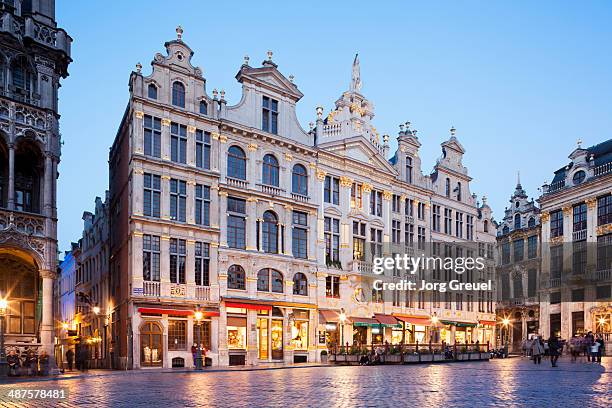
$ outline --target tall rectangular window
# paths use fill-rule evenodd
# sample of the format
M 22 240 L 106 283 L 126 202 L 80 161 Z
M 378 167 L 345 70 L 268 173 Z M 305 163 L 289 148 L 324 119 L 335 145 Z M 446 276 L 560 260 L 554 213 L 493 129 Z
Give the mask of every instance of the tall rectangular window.
M 466 218 L 467 223 L 467 227 L 466 231 L 467 235 L 466 236 L 467 240 L 473 240 L 474 238 L 474 223 L 473 225 L 474 216 L 470 215 L 467 215 Z
M 196 242 L 195 245 L 195 257 L 194 261 L 195 267 L 195 281 L 196 285 L 203 286 L 209 286 L 210 284 L 209 270 L 210 266 L 210 248 L 208 243 Z
M 597 199 L 597 207 L 598 225 L 603 225 L 607 224 L 612 223 L 612 195 L 608 195 L 606 196 L 602 196 Z
M 587 207 L 586 203 L 581 203 L 573 207 L 573 232 L 576 232 L 586 230 L 587 226 L 586 227 L 587 219 Z
M 417 241 L 418 249 L 423 250 L 425 249 L 426 236 L 425 227 L 419 226 L 418 225 Z
M 405 233 L 404 241 L 405 239 L 405 245 L 409 247 L 413 247 L 414 245 L 414 225 L 406 222 L 405 226 L 405 230 L 404 235 Z
M 143 235 L 143 279 L 146 281 L 160 281 L 160 236 Z
M 147 115 L 145 115 L 144 120 L 144 151 L 145 155 L 158 158 L 161 158 L 161 119 L 157 118 Z
M 421 202 L 419 202 L 417 206 L 417 216 L 419 220 L 424 220 L 425 218 L 425 203 Z
M 382 256 L 382 239 L 383 231 L 379 229 L 373 228 L 371 228 L 370 231 L 371 251 L 373 256 L 378 256 L 378 257 Z
M 340 285 L 340 278 L 341 277 L 337 276 L 328 275 L 326 278 L 326 297 L 338 298 L 340 297 L 340 293 L 339 289 Z
M 597 271 L 609 270 L 612 266 L 612 234 L 606 234 L 608 235 L 597 236 L 597 261 L 596 265 Z
M 456 237 L 461 238 L 462 238 L 463 234 L 463 213 L 459 212 L 456 212 L 456 220 L 455 227 L 456 225 L 455 231 Z
M 392 212 L 397 213 L 401 212 L 400 211 L 400 206 L 401 198 L 399 195 L 395 194 L 393 194 L 392 199 Z
M 352 184 L 351 193 L 351 208 L 355 208 L 362 209 L 363 207 L 363 188 L 362 184 L 358 183 L 354 183 Z
M 244 200 L 232 197 L 228 197 L 227 207 L 228 215 L 228 229 L 227 233 L 228 237 L 228 246 L 231 248 L 245 249 L 246 235 L 246 201 Z
M 181 180 L 171 179 L 170 182 L 170 215 L 171 219 L 176 220 L 182 222 L 186 222 L 186 201 L 187 197 L 186 188 L 186 182 Z
M 263 95 L 262 104 L 262 130 L 274 134 L 278 134 L 278 101 Z
M 508 241 L 502 243 L 502 264 L 506 264 L 510 263 L 510 242 Z
M 210 226 L 210 187 L 205 185 L 196 184 L 195 189 L 195 223 L 200 225 Z
M 335 263 L 339 263 L 339 250 L 340 228 L 340 220 L 335 218 L 326 217 L 324 219 L 324 230 L 326 246 L 326 263 L 328 266 Z
M 561 278 L 562 273 L 563 269 L 563 245 L 558 245 L 550 248 L 550 279 L 557 279 Z
M 524 256 L 524 240 L 521 238 L 513 240 L 514 254 L 514 262 L 519 262 L 523 260 Z
M 326 176 L 324 183 L 324 200 L 326 203 L 330 203 L 335 205 L 339 205 L 339 193 L 340 189 L 339 178 L 331 176 Z
M 533 236 L 529 236 L 527 240 L 528 242 L 528 259 L 532 259 L 537 257 L 537 237 L 538 236 L 534 235 Z
M 383 195 L 381 191 L 373 190 L 371 190 L 370 197 L 370 214 L 373 215 L 380 217 L 382 216 L 382 207 Z
M 409 216 L 413 216 L 414 210 L 414 200 L 406 198 L 405 203 L 405 215 Z
M 408 156 L 406 156 L 406 181 L 410 184 L 414 183 L 413 182 L 413 164 L 412 157 Z
M 353 221 L 353 259 L 358 260 L 365 260 L 366 223 L 365 222 Z
M 161 178 L 159 175 L 155 175 L 148 173 L 144 173 L 143 210 L 143 215 L 160 218 L 161 185 Z
M 187 127 L 173 122 L 171 124 L 171 160 L 174 162 L 186 164 L 187 138 Z
M 185 284 L 186 281 L 185 276 L 185 269 L 186 247 L 186 241 L 181 239 L 170 239 L 170 283 Z
M 293 257 L 305 259 L 307 258 L 308 226 L 308 214 L 303 212 L 293 211 L 293 218 L 292 241 L 292 247 Z
M 204 169 L 210 169 L 210 154 L 211 148 L 210 133 L 200 130 L 196 130 L 195 137 L 196 145 L 195 143 L 196 151 L 195 157 L 196 159 L 196 167 Z
M 432 227 L 433 231 L 440 232 L 441 228 L 441 209 L 440 205 L 433 205 L 433 220 L 432 218 L 433 225 Z
M 401 240 L 401 221 L 399 220 L 392 220 L 392 242 L 395 244 L 399 244 Z
M 452 234 L 452 210 L 445 208 L 444 211 L 444 233 L 450 235 Z
M 550 213 L 550 232 L 551 238 L 557 237 L 559 236 L 563 236 L 563 210 L 558 210 Z

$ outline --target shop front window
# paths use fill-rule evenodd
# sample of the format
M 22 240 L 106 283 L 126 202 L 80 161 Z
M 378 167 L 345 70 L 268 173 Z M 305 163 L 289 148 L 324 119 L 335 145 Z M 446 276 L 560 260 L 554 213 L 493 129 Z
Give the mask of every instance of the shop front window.
M 291 330 L 291 345 L 294 350 L 308 350 L 308 321 L 295 320 L 291 322 L 290 326 Z
M 233 350 L 242 350 L 246 349 L 246 317 L 228 317 L 227 324 L 227 337 L 228 349 Z

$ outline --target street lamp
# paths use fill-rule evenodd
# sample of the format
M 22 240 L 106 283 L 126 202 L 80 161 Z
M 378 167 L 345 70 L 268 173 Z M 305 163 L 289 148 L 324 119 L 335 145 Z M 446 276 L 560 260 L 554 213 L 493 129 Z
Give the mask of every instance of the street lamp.
M 344 324 L 346 320 L 346 315 L 343 308 L 342 308 L 340 313 L 339 316 L 340 325 L 341 341 L 341 353 L 343 352 L 344 348 Z
M 203 314 L 201 311 L 197 310 L 194 314 L 195 319 L 196 319 L 197 334 L 197 338 L 196 361 L 196 370 L 202 370 L 202 357 L 200 332 L 200 328 L 201 322 L 203 318 Z
M 5 345 L 5 319 L 6 313 L 8 306 L 8 301 L 4 298 L 0 298 L 0 376 L 5 377 L 8 373 L 8 364 L 6 360 Z
M 504 350 L 505 357 L 508 357 L 508 347 L 509 327 L 510 321 L 506 316 L 502 321 L 502 323 L 506 329 L 505 343 Z

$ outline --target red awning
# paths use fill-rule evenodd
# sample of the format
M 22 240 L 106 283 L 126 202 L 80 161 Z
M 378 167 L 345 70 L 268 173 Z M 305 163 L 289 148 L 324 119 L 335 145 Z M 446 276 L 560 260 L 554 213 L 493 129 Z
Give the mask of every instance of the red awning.
M 496 325 L 496 322 L 494 321 L 480 320 L 479 322 L 481 325 L 494 326 Z
M 337 323 L 340 321 L 339 317 L 339 313 L 333 310 L 321 309 L 319 309 L 320 323 Z M 346 322 L 350 323 L 347 318 L 345 321 Z
M 247 309 L 250 310 L 268 310 L 268 311 L 272 310 L 272 306 L 270 305 L 258 304 L 251 303 L 231 302 L 227 302 L 226 300 L 225 305 L 226 307 L 241 308 Z
M 141 307 L 137 310 L 142 314 L 165 314 L 175 316 L 193 316 L 195 312 L 194 310 L 169 309 L 157 308 L 151 308 Z M 221 314 L 217 311 L 207 311 L 203 310 L 202 312 L 204 317 L 219 316 Z
M 422 316 L 407 316 L 395 315 L 396 318 L 406 323 L 417 325 L 427 326 L 431 325 L 431 319 L 428 317 Z
M 380 323 L 387 326 L 395 326 L 399 323 L 397 319 L 393 316 L 392 315 L 378 314 L 375 313 L 375 319 Z

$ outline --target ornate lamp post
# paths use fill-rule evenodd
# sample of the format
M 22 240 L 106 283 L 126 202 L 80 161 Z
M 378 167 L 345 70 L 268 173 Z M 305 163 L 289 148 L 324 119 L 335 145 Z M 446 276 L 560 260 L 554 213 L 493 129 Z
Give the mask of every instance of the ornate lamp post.
M 344 324 L 346 320 L 346 315 L 343 308 L 342 308 L 340 313 L 339 316 L 340 325 L 341 343 L 341 353 L 345 352 L 344 351 Z
M 438 325 L 439 319 L 437 316 L 436 312 L 435 311 L 432 317 L 431 316 L 431 321 L 433 328 L 433 332 L 434 336 L 432 336 L 434 341 L 432 342 L 437 343 L 439 342 L 438 336 L 439 338 L 439 334 L 438 332 L 439 328 Z
M 0 376 L 5 377 L 8 373 L 8 364 L 6 360 L 5 345 L 5 320 L 6 312 L 8 307 L 8 303 L 6 299 L 0 297 Z
M 197 339 L 196 360 L 196 370 L 202 370 L 203 367 L 202 362 L 202 358 L 200 328 L 201 322 L 203 318 L 203 314 L 201 311 L 197 310 L 194 314 L 195 320 L 196 318 L 197 335 Z

